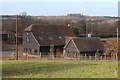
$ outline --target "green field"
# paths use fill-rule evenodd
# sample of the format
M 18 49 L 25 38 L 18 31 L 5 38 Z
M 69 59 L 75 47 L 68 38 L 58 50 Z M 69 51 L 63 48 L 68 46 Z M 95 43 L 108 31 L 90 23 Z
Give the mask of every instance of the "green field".
M 18 61 L 3 61 L 2 64 L 2 68 L 3 68 L 2 70 L 3 78 L 117 78 L 117 76 L 118 62 L 116 61 L 88 61 L 72 60 L 20 60 Z
M 110 39 L 113 40 L 117 40 L 117 38 L 113 37 L 114 38 L 100 38 L 100 40 L 105 41 Z M 118 38 L 120 41 L 120 37 Z

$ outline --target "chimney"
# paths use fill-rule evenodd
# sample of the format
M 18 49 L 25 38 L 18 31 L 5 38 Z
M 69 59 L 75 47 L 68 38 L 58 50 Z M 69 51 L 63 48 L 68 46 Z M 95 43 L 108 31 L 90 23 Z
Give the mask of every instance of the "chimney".
M 88 34 L 87 38 L 88 37 L 92 37 L 91 34 Z
M 70 28 L 70 24 L 68 24 L 69 29 Z

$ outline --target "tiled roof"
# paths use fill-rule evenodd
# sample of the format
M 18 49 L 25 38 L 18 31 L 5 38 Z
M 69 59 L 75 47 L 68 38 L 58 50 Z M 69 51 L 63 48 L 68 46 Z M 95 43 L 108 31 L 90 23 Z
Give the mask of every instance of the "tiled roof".
M 79 51 L 84 52 L 93 51 L 97 51 L 97 49 L 101 51 L 105 50 L 104 49 L 104 46 L 100 40 L 99 38 L 73 38 L 73 40 L 77 47 Z
M 56 46 L 61 45 L 65 45 L 65 37 L 68 36 L 74 36 L 74 35 L 71 29 L 68 27 L 64 25 L 56 25 L 42 24 L 32 24 L 32 25 L 25 29 L 25 31 L 31 31 L 40 45 L 43 46 L 48 46 L 52 44 Z

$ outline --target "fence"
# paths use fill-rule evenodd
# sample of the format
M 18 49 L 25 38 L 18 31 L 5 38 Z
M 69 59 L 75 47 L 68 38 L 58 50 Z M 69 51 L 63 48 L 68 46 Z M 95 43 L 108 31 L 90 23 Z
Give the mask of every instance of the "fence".
M 12 51 L 1 51 L 2 56 L 2 60 L 3 60 L 15 59 L 15 53 L 17 52 L 10 50 Z M 19 54 L 23 52 L 22 51 L 18 51 Z
M 98 56 L 100 57 L 92 56 L 80 56 L 80 58 L 78 59 L 83 60 L 117 60 L 118 59 L 116 55 L 113 55 L 109 56 L 105 55 L 103 56 Z
M 79 57 L 73 58 L 65 57 L 61 56 L 57 56 L 53 55 L 55 56 L 51 55 L 35 55 L 27 54 L 23 53 L 25 54 L 21 54 L 17 57 L 19 57 L 19 60 L 118 60 L 118 57 L 116 55 L 112 55 L 106 56 L 106 55 L 98 57 L 94 56 L 90 56 L 89 54 L 89 56 L 85 56 L 81 55 Z M 8 55 L 4 55 L 2 56 L 2 60 L 15 60 L 16 59 L 16 55 L 10 54 Z

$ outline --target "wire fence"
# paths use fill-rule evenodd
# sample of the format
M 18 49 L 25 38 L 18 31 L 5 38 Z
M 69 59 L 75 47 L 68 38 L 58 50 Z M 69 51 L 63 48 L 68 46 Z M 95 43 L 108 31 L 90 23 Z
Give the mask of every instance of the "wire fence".
M 106 55 L 97 57 L 95 56 L 89 56 L 91 55 L 87 56 L 81 55 L 80 56 L 75 58 L 65 57 L 61 55 L 62 56 L 50 55 L 35 55 L 27 54 L 23 53 L 25 54 L 19 54 L 18 58 L 20 59 L 18 60 L 118 60 L 118 56 L 114 55 Z M 7 55 L 2 55 L 2 60 L 16 60 L 16 55 L 14 54 L 5 54 Z
M 12 51 L 2 51 L 2 60 L 6 60 L 15 59 L 13 60 L 17 59 L 15 57 L 15 53 L 17 52 L 10 50 Z M 18 51 L 18 54 L 21 55 L 22 51 Z

